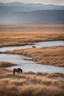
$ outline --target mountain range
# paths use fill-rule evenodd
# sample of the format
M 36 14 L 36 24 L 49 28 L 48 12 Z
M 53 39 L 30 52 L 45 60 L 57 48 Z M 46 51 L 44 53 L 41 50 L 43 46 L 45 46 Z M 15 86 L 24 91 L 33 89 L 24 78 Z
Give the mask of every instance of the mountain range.
M 18 2 L 15 2 L 11 3 L 0 3 L 0 11 L 6 11 L 4 12 L 8 11 L 12 12 L 10 11 L 17 12 L 26 12 L 30 11 L 43 10 L 64 10 L 64 6 L 54 5 L 50 4 L 46 5 L 42 4 L 39 3 L 35 4 L 30 3 L 26 4 Z
M 16 2 L 12 3 L 0 3 L 0 24 L 64 24 L 64 6 L 53 5 L 49 5 L 37 4 L 27 4 Z

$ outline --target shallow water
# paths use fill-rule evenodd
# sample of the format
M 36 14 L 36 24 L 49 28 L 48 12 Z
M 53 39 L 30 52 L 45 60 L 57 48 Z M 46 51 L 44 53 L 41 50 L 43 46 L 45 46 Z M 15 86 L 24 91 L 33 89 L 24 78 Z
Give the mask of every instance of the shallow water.
M 64 46 L 64 41 L 48 41 L 44 42 L 37 42 L 33 44 L 38 48 L 43 47 L 56 46 Z M 32 45 L 26 45 L 24 46 L 16 46 L 4 47 L 0 48 L 0 52 L 2 52 L 8 50 L 21 49 L 28 48 L 32 48 Z
M 39 72 L 49 72 L 47 73 L 57 72 L 64 73 L 64 68 L 60 67 L 58 67 L 47 65 L 37 64 L 36 62 L 32 61 L 24 60 L 24 58 L 30 58 L 25 56 L 20 55 L 8 54 L 0 54 L 0 61 L 6 61 L 11 62 L 19 65 L 17 66 L 13 66 L 6 69 L 13 70 L 13 68 L 18 68 L 19 67 L 23 69 L 24 71 L 28 71 Z M 39 47 L 37 48 L 42 47 L 55 46 L 60 46 L 60 45 L 64 46 L 64 41 L 48 41 L 46 42 L 42 42 L 34 43 L 36 47 Z M 32 48 L 32 45 L 28 45 L 24 46 L 18 46 L 8 47 L 4 47 L 0 48 L 0 52 L 2 52 L 8 50 L 19 49 L 28 48 Z
M 10 70 L 12 70 L 14 68 L 19 68 L 17 67 L 24 69 L 22 70 L 27 71 L 40 72 L 46 72 L 50 73 L 55 72 L 59 72 L 63 73 L 64 72 L 64 68 L 57 67 L 48 65 L 37 64 L 36 62 L 24 60 L 24 58 L 28 58 L 25 56 L 19 55 L 5 54 L 1 54 L 0 57 L 0 61 L 8 61 L 14 63 L 14 64 L 18 64 L 18 66 L 14 66 L 7 68 Z

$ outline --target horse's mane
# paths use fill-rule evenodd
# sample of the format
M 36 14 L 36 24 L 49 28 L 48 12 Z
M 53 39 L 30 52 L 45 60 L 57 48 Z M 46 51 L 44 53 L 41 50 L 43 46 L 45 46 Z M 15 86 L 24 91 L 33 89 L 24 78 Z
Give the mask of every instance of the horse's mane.
M 20 70 L 21 72 L 24 71 L 20 68 L 17 69 Z

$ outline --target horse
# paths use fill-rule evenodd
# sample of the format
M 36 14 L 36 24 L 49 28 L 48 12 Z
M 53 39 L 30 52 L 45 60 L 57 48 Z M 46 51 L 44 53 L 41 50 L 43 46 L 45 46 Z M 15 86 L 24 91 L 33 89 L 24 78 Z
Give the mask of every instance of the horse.
M 36 48 L 36 46 L 32 46 L 32 48 Z
M 20 73 L 22 73 L 24 71 L 20 68 L 16 68 L 18 69 L 14 68 L 13 71 L 13 75 L 15 75 L 15 72 Z

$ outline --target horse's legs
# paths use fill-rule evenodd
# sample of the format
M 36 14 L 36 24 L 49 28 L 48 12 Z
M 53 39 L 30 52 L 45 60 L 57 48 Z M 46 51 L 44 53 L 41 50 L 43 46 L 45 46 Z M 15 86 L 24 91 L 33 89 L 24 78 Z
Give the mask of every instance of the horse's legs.
M 15 75 L 15 70 L 13 70 L 13 75 Z

